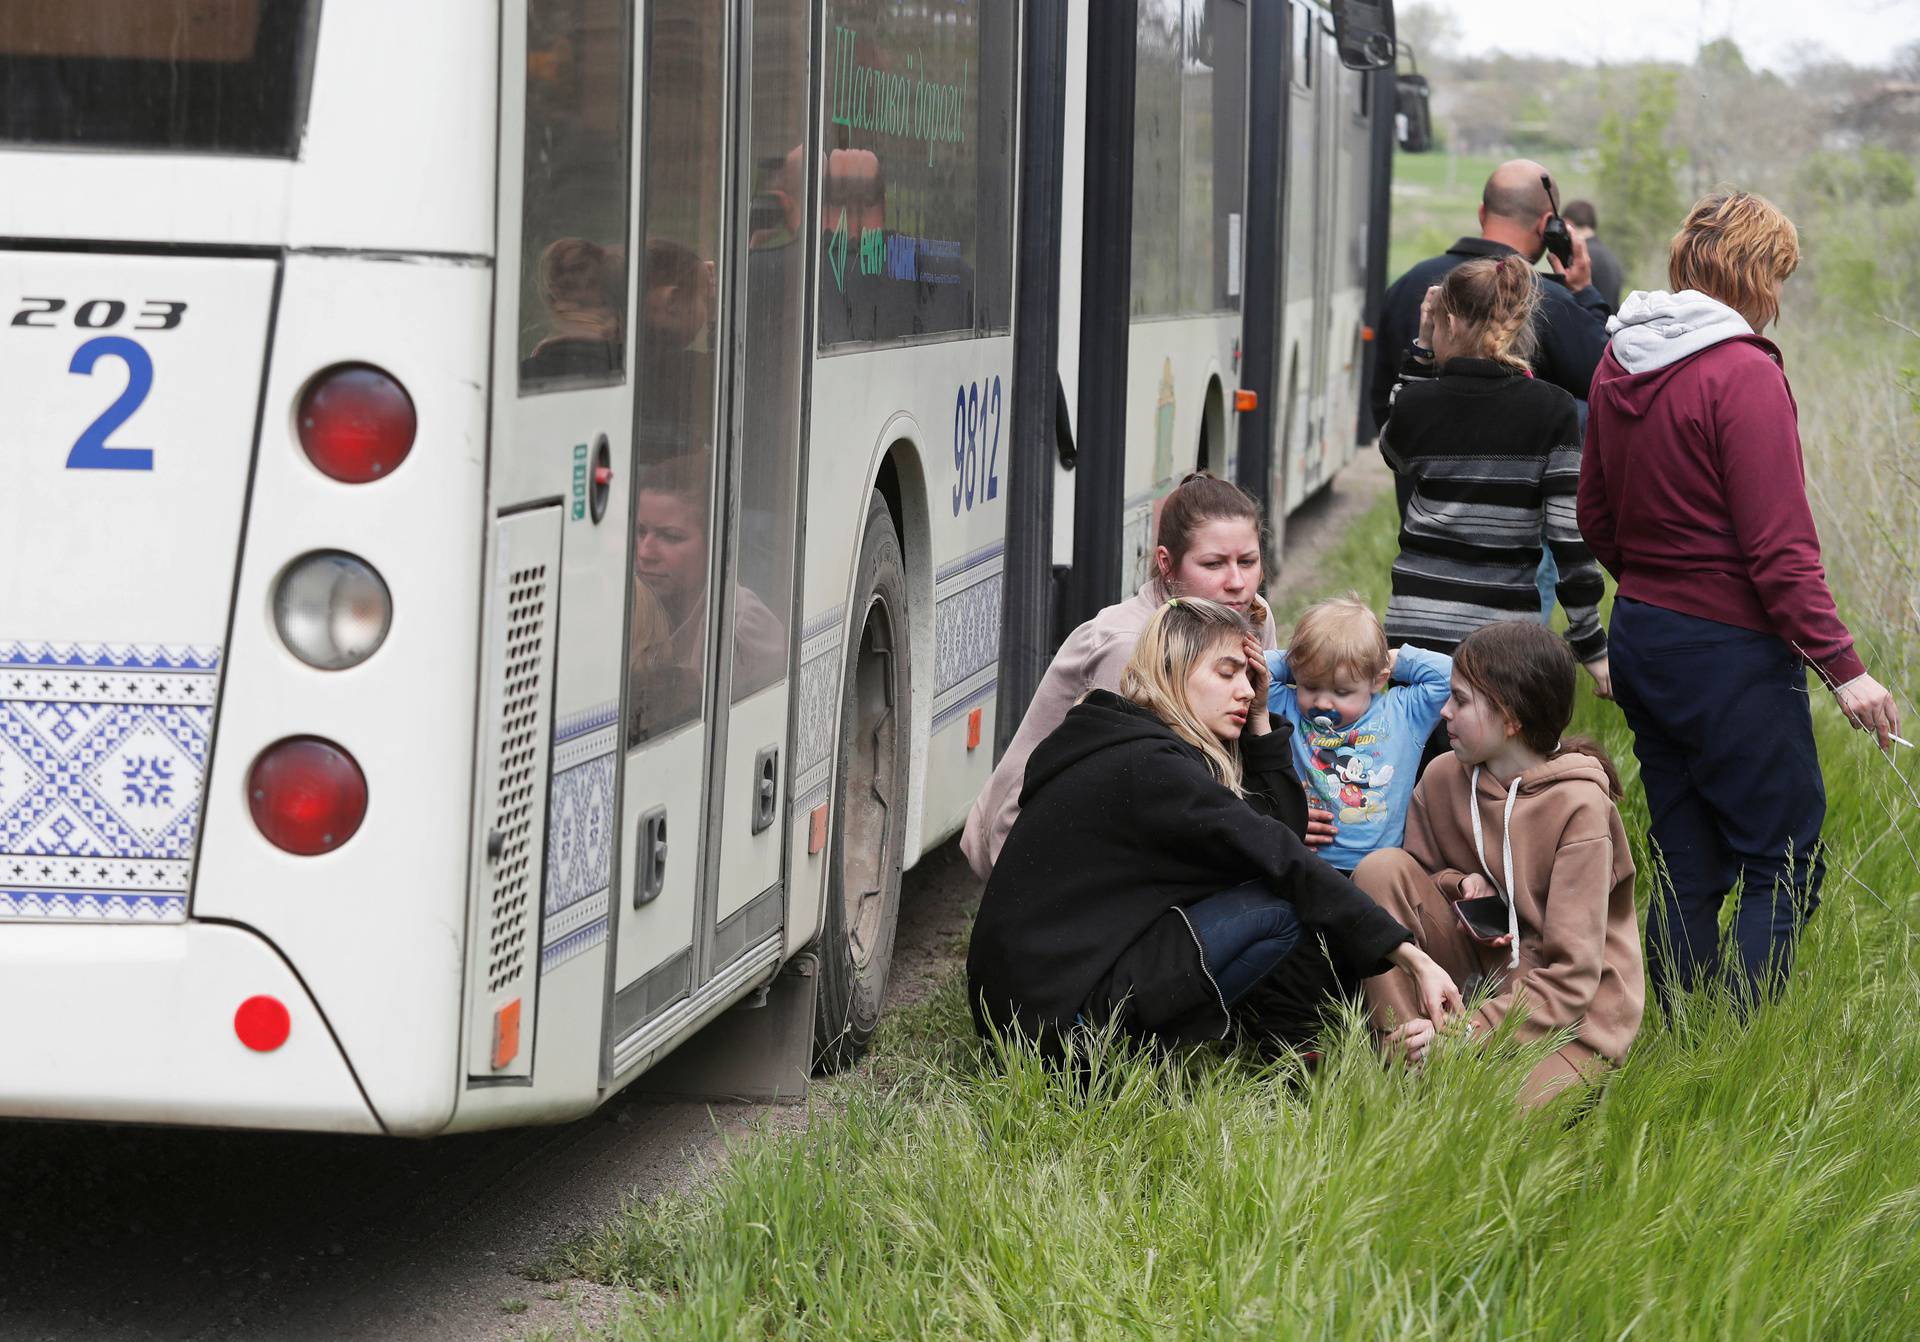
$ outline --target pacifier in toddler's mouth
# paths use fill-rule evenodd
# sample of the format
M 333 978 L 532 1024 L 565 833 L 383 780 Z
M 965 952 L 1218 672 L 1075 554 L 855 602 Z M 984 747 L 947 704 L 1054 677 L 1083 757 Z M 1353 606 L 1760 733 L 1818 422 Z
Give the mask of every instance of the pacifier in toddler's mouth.
M 1337 730 L 1337 725 L 1332 718 L 1325 714 L 1318 714 L 1309 719 L 1309 725 L 1317 731 L 1331 733 Z

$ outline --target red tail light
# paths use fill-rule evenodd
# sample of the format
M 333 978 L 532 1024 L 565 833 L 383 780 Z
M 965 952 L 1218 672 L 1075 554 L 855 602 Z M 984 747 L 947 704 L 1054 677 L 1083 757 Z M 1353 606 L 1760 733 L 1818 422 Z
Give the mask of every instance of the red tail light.
M 418 420 L 410 397 L 402 385 L 385 371 L 366 364 L 341 364 L 325 369 L 311 380 L 301 395 L 297 413 L 297 431 L 303 448 L 316 467 L 332 478 L 349 483 L 364 483 L 384 478 L 406 459 L 414 443 Z
M 282 740 L 262 752 L 251 768 L 248 780 L 249 804 L 254 821 L 262 834 L 278 847 L 299 855 L 315 855 L 333 851 L 350 839 L 364 819 L 369 794 L 363 773 L 350 755 L 332 743 L 311 736 Z

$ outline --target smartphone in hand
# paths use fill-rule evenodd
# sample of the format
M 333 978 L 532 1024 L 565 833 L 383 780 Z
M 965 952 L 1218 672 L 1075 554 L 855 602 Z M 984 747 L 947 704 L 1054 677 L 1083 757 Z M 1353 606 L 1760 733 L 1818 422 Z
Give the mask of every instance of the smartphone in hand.
M 1476 942 L 1486 945 L 1505 945 L 1509 936 L 1508 910 L 1505 900 L 1497 894 L 1456 900 L 1452 906 L 1467 934 Z

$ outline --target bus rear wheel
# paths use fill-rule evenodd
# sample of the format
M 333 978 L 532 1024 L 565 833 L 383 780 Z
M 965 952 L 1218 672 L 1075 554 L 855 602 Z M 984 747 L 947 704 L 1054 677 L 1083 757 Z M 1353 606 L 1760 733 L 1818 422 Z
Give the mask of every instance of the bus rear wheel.
M 878 1022 L 893 952 L 903 870 L 911 714 L 910 641 L 904 563 L 899 539 L 884 498 L 876 492 L 871 498 L 860 549 L 856 613 L 845 666 L 832 808 L 829 883 L 820 939 L 814 1059 L 817 1071 L 838 1070 L 864 1055 Z

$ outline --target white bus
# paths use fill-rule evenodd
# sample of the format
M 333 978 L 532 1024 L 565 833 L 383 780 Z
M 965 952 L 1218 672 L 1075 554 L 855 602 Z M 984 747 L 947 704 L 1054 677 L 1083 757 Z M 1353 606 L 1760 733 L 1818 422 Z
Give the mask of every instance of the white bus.
M 1003 597 L 1013 550 L 1044 580 L 1051 544 L 1008 522 L 1013 499 L 1052 493 L 1056 373 L 1070 385 L 1071 349 L 1015 365 L 1022 341 L 1067 322 L 1075 264 L 1021 251 L 1069 216 L 1080 185 L 1058 112 L 1070 90 L 1102 84 L 1085 39 L 1104 19 L 1057 0 L 281 0 L 15 0 L 0 19 L 0 597 L 0 1015 L 0 1115 L 421 1135 L 574 1117 L 634 1080 L 719 1093 L 796 1093 L 810 1069 L 857 1055 L 877 1021 L 904 867 L 957 829 L 1020 699 L 1004 655 L 1052 617 Z M 1175 382 L 1172 461 L 1231 465 L 1233 416 Z M 1170 320 L 1162 365 L 1230 386 L 1231 318 Z M 1303 425 L 1333 436 L 1346 409 L 1302 374 Z M 1204 268 L 1208 304 L 1231 298 L 1232 237 Z M 1021 141 L 1028 108 L 1046 103 L 1050 154 Z M 1015 449 L 1017 385 L 1046 429 Z
M 1391 78 L 1341 64 L 1331 9 L 1323 2 L 1250 7 L 1244 0 L 1139 0 L 1135 77 L 1123 536 L 1123 590 L 1132 591 L 1148 574 L 1158 502 L 1184 473 L 1200 467 L 1237 479 L 1268 506 L 1276 559 L 1287 516 L 1353 459 L 1366 358 L 1369 271 L 1383 266 L 1386 227 L 1384 181 L 1393 126 L 1376 101 L 1391 94 Z M 1242 460 L 1241 440 L 1257 440 L 1258 450 Z

